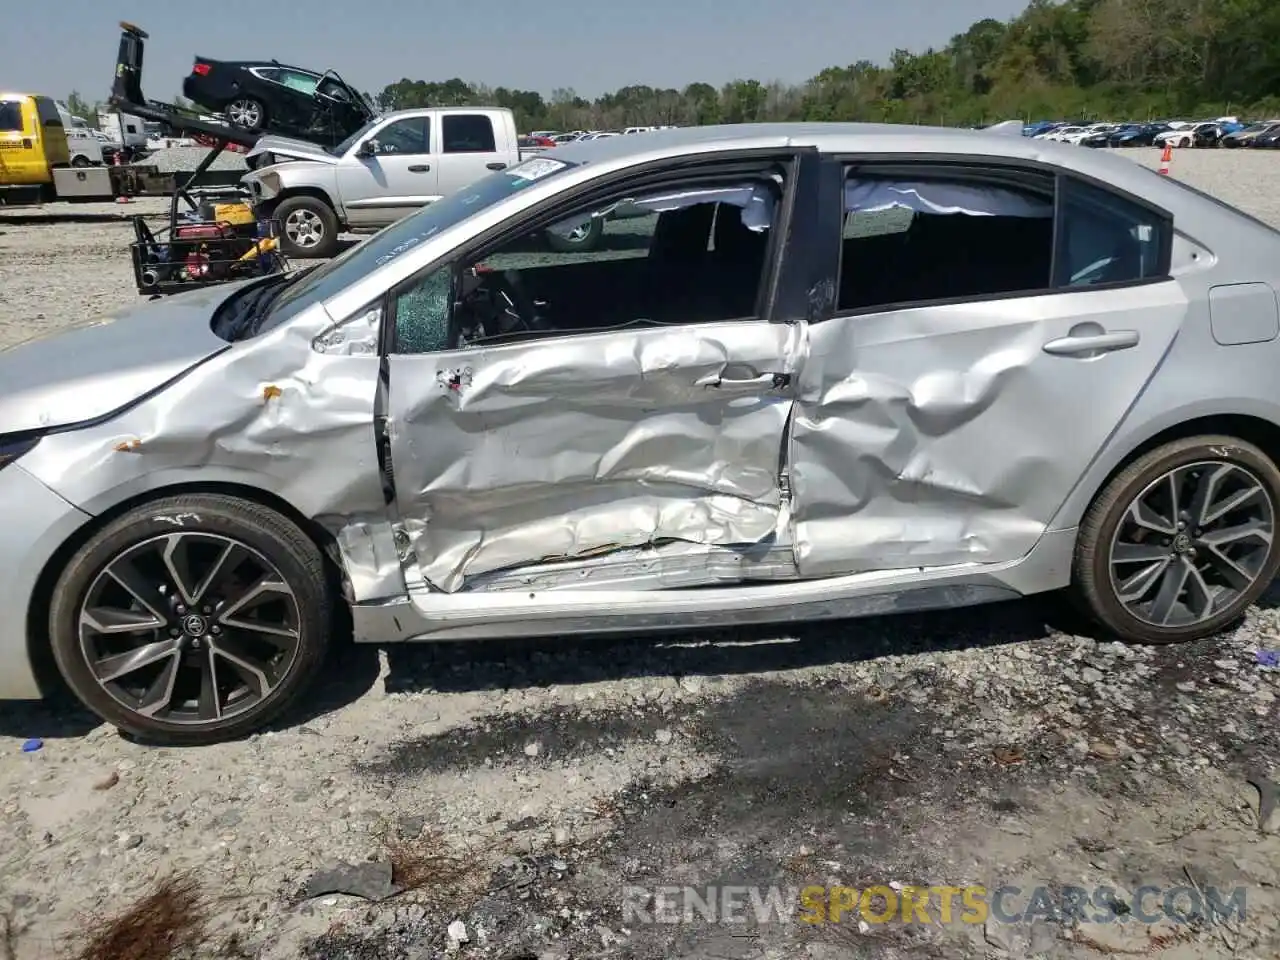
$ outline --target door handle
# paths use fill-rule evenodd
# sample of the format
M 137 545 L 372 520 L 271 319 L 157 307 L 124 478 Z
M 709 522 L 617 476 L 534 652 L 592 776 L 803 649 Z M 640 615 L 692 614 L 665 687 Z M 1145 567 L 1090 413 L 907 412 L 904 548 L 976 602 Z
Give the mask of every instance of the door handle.
M 505 169 L 507 164 L 503 162 L 491 162 L 486 164 L 487 169 L 495 171 Z
M 1063 337 L 1044 344 L 1043 349 L 1046 353 L 1058 356 L 1097 356 L 1113 351 L 1131 348 L 1137 346 L 1140 340 L 1139 333 L 1134 330 L 1123 330 L 1106 333 Z
M 723 377 L 719 373 L 705 375 L 695 381 L 695 385 L 708 388 L 749 388 L 780 389 L 790 385 L 791 375 L 782 373 L 766 373 L 744 378 Z
M 419 164 L 415 165 L 412 165 L 407 168 L 409 172 L 420 173 L 430 171 L 431 168 L 429 164 Z

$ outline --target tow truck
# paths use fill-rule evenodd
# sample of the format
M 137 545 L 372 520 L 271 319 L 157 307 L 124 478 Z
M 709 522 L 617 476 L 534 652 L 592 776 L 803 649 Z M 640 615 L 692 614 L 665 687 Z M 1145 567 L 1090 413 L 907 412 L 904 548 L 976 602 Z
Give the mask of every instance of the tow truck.
M 148 100 L 142 91 L 141 78 L 145 42 L 150 36 L 139 27 L 123 21 L 115 75 L 109 104 L 120 112 L 156 122 L 169 131 L 191 137 L 211 148 L 196 168 L 182 183 L 173 183 L 168 191 L 171 197 L 167 228 L 153 231 L 141 216 L 134 218 L 135 240 L 130 246 L 138 292 L 155 297 L 221 282 L 286 270 L 287 264 L 279 252 L 275 221 L 257 219 L 249 203 L 240 202 L 244 194 L 237 182 L 243 173 L 235 169 L 227 179 L 210 173 L 211 164 L 230 146 L 246 150 L 256 144 L 261 134 L 188 114 L 168 104 Z M 185 202 L 187 209 L 180 212 L 179 201 Z M 232 201 L 218 204 L 220 198 Z

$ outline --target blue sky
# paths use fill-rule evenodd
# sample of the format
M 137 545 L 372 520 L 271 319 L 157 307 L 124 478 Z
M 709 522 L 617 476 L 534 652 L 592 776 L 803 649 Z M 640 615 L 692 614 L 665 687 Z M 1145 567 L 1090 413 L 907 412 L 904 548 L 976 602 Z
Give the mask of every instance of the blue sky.
M 549 92 L 567 86 L 588 97 L 632 83 L 679 87 L 696 79 L 718 84 L 739 76 L 799 82 L 826 67 L 867 59 L 884 62 L 896 46 L 917 50 L 941 44 L 983 16 L 1006 20 L 1024 8 L 1027 0 L 646 0 L 636 4 L 558 0 L 415 3 L 410 0 L 220 0 L 186 4 L 165 0 L 45 0 L 18 4 L 0 36 L 0 88 L 64 97 L 74 88 L 88 100 L 105 99 L 111 80 L 121 19 L 131 21 L 150 33 L 143 76 L 145 92 L 155 100 L 176 96 L 196 54 L 223 59 L 273 58 L 304 67 L 335 69 L 355 85 L 374 94 L 399 78 L 442 80 L 457 76 L 470 81 Z

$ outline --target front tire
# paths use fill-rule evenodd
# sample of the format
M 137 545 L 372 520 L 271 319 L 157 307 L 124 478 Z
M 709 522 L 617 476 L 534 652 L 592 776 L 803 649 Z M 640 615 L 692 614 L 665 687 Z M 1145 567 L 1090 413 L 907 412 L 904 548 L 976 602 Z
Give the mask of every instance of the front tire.
M 291 520 L 259 504 L 230 496 L 201 494 L 169 497 L 136 507 L 100 529 L 75 553 L 55 585 L 48 624 L 54 660 L 73 693 L 99 717 L 142 740 L 169 745 L 198 745 L 232 740 L 259 730 L 293 705 L 313 682 L 325 660 L 332 630 L 331 597 L 319 548 Z
M 337 252 L 339 227 L 336 213 L 326 201 L 313 196 L 304 195 L 285 198 L 276 208 L 274 217 L 280 224 L 280 247 L 285 256 L 291 259 L 320 259 L 332 257 Z
M 580 226 L 566 236 L 549 230 L 545 232 L 546 242 L 552 251 L 564 253 L 586 253 L 595 251 L 602 243 L 605 227 L 604 218 L 594 217 L 590 221 Z
M 1080 525 L 1071 588 L 1085 611 L 1115 636 L 1131 642 L 1161 644 L 1207 638 L 1240 617 L 1271 583 L 1280 567 L 1280 536 L 1276 536 L 1280 507 L 1280 470 L 1258 447 L 1237 438 L 1213 435 L 1177 440 L 1148 452 L 1118 474 L 1097 497 Z

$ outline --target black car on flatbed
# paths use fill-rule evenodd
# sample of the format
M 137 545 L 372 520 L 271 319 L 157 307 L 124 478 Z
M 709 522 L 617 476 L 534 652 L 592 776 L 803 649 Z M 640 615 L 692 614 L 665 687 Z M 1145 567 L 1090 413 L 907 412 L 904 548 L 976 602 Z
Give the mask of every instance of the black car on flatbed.
M 374 118 L 377 112 L 367 99 L 331 70 L 322 73 L 269 61 L 222 61 L 198 56 L 183 84 L 183 96 L 205 110 L 224 115 L 231 124 L 249 131 L 277 133 L 327 146 L 336 145 Z

